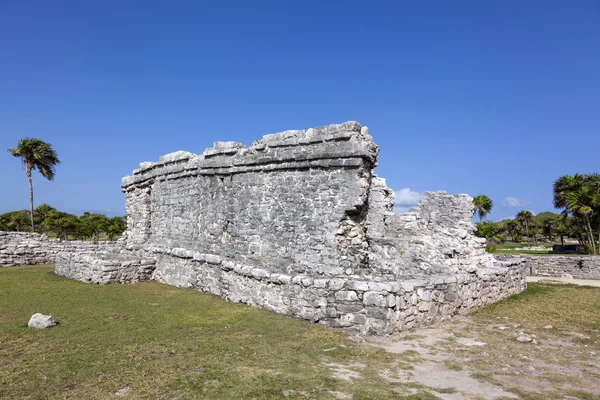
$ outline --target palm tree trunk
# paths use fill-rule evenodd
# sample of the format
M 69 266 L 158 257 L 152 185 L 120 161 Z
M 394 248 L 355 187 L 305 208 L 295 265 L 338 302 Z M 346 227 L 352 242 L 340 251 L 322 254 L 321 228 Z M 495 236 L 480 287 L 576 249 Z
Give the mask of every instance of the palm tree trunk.
M 33 193 L 33 189 L 32 178 L 31 169 L 29 166 L 26 171 L 29 184 L 30 198 L 30 210 L 31 224 L 32 232 L 35 232 L 34 219 L 34 212 Z
M 594 256 L 596 253 L 597 255 L 595 244 L 593 232 L 591 228 L 591 224 L 588 216 L 586 214 L 585 217 L 587 224 L 588 235 L 590 242 L 592 246 Z

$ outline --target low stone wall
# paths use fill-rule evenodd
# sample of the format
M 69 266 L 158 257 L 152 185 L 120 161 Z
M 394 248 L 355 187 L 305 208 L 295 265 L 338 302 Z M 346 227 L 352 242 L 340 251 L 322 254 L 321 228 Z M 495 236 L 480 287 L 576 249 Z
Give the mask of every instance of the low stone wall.
M 65 251 L 72 251 L 83 252 L 103 250 L 107 250 L 119 247 L 121 243 L 117 241 L 94 242 L 80 241 L 65 241 L 57 239 L 49 239 L 45 236 L 37 233 L 23 232 L 6 232 L 0 231 L 0 267 L 6 267 L 24 265 L 49 264 L 53 264 L 58 253 Z
M 556 277 L 560 277 L 566 274 L 570 275 L 574 278 L 593 279 L 600 279 L 600 257 L 592 256 L 570 256 L 548 255 L 494 255 L 497 259 L 506 261 L 522 259 L 524 271 L 525 275 Z
M 86 252 L 72 251 L 62 252 L 56 256 L 56 262 L 55 273 L 70 279 L 79 280 L 88 283 L 102 284 L 121 283 L 132 283 L 150 280 L 155 267 L 155 260 L 151 259 L 143 259 L 123 254 L 117 254 L 101 250 L 94 252 L 90 251 Z
M 344 327 L 364 333 L 385 334 L 406 330 L 416 326 L 428 325 L 500 300 L 525 289 L 526 283 L 521 267 L 513 262 L 509 264 L 499 262 L 496 268 L 482 268 L 473 273 L 439 275 L 406 280 L 384 280 L 381 276 L 345 275 L 317 278 L 306 275 L 283 274 L 225 260 L 221 256 L 174 249 L 170 252 L 162 250 L 154 251 L 157 261 L 153 279 L 171 285 L 198 290 L 225 298 L 229 301 L 242 303 L 332 327 Z

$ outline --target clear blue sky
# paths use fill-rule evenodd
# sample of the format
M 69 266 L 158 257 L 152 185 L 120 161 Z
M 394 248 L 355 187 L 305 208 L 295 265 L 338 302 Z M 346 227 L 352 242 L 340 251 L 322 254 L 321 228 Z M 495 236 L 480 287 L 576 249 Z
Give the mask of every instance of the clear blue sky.
M 126 212 L 119 182 L 143 161 L 153 161 L 163 154 L 178 150 L 200 153 L 218 139 L 250 143 L 264 134 L 354 120 L 368 126 L 381 150 L 378 171 L 408 204 L 416 191 L 445 190 L 451 193 L 487 194 L 496 203 L 491 219 L 510 217 L 523 208 L 538 212 L 552 209 L 552 183 L 559 175 L 600 171 L 600 1 L 258 1 L 254 2 L 148 1 L 34 1 L 0 0 L 0 212 L 28 207 L 28 185 L 20 163 L 5 150 L 27 135 L 51 142 L 62 159 L 54 183 L 45 182 L 38 174 L 34 177 L 35 201 L 79 214 L 86 210 L 117 214 Z

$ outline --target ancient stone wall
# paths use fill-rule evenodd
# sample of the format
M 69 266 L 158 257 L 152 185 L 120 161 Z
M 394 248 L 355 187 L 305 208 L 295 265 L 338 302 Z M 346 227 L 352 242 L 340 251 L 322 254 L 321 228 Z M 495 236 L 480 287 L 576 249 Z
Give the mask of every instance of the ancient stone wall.
M 560 277 L 564 275 L 570 275 L 574 278 L 591 279 L 600 279 L 600 257 L 592 256 L 571 256 L 553 255 L 549 256 L 543 255 L 497 255 L 496 258 L 502 260 L 513 260 L 522 259 L 524 271 L 525 275 L 556 277 Z
M 427 193 L 416 208 L 405 214 L 393 214 L 394 197 L 384 180 L 374 175 L 378 150 L 366 128 L 355 122 L 265 136 L 248 147 L 235 142 L 220 142 L 200 155 L 181 151 L 164 156 L 156 163 L 145 162 L 122 182 L 127 207 L 128 223 L 123 254 L 156 260 L 156 264 L 147 263 L 144 271 L 157 281 L 211 293 L 232 301 L 245 303 L 331 326 L 352 327 L 363 332 L 388 333 L 450 317 L 519 292 L 526 286 L 519 260 L 500 262 L 484 251 L 485 241 L 474 237 L 472 198 L 465 195 L 447 195 L 443 192 Z M 103 281 L 102 263 L 59 256 L 56 273 L 86 281 Z M 125 266 L 116 262 L 106 267 L 117 272 Z M 130 278 L 140 264 L 122 274 Z M 94 264 L 93 268 L 85 269 L 85 263 Z
M 84 252 L 110 249 L 114 247 L 122 246 L 122 243 L 108 241 L 104 242 L 70 241 L 65 241 L 57 239 L 49 239 L 45 236 L 37 233 L 23 232 L 6 232 L 0 231 L 0 267 L 5 267 L 23 265 L 48 264 L 53 264 L 58 253 L 65 251 L 73 251 Z
M 249 147 L 231 142 L 218 142 L 201 155 L 179 152 L 162 157 L 158 163 L 145 163 L 131 176 L 123 179 L 123 189 L 126 195 L 128 220 L 127 243 L 130 248 L 159 249 L 182 248 L 191 251 L 210 254 L 248 265 L 286 273 L 309 273 L 327 276 L 370 272 L 366 257 L 366 213 L 372 172 L 378 151 L 370 136 L 357 122 L 266 136 Z
M 107 250 L 100 248 L 95 250 L 75 251 L 63 251 L 57 255 L 55 273 L 68 278 L 82 281 L 88 283 L 102 284 L 123 283 L 134 283 L 150 280 L 155 267 L 155 259 L 141 258 L 132 255 L 114 251 L 115 249 Z

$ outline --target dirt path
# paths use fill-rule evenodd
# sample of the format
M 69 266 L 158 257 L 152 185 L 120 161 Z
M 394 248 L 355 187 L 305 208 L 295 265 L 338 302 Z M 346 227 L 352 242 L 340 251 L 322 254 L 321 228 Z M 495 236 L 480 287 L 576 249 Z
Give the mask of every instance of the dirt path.
M 519 325 L 504 318 L 495 320 L 466 316 L 445 323 L 437 327 L 412 331 L 406 334 L 386 337 L 367 337 L 368 342 L 400 356 L 397 368 L 381 371 L 379 376 L 398 384 L 397 394 L 410 395 L 410 385 L 424 386 L 436 397 L 445 400 L 476 399 L 494 400 L 519 399 L 600 399 L 600 331 L 595 331 L 588 335 L 556 329 L 549 326 L 526 330 Z

